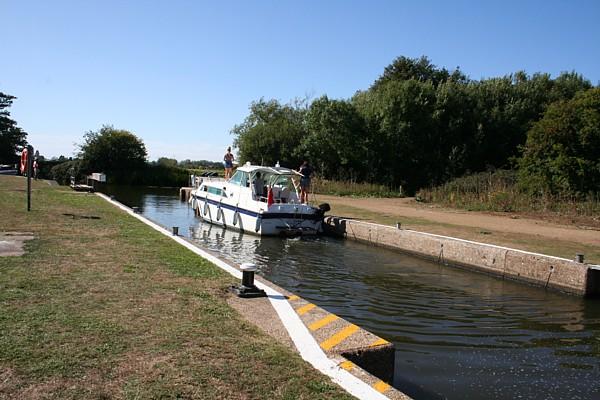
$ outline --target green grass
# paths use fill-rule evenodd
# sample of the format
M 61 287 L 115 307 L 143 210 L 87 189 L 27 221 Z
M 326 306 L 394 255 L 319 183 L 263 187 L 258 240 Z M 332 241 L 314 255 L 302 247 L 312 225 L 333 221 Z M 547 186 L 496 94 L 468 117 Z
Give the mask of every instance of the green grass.
M 437 187 L 422 189 L 416 196 L 423 201 L 439 204 L 446 206 L 474 211 L 519 212 L 538 214 L 553 214 L 578 218 L 584 218 L 600 225 L 600 199 L 597 194 L 589 194 L 585 196 L 559 196 L 541 195 L 533 196 L 519 189 L 515 171 L 499 170 L 492 173 L 488 172 L 480 173 L 458 178 Z
M 296 354 L 242 319 L 226 302 L 227 289 L 234 279 L 216 267 L 94 195 L 74 193 L 65 188 L 48 186 L 44 181 L 35 182 L 31 212 L 25 212 L 25 180 L 17 177 L 0 177 L 0 217 L 3 231 L 29 231 L 36 237 L 26 244 L 26 255 L 19 257 L 0 257 L 0 398 L 106 399 L 111 398 L 136 399 L 170 398 L 293 399 L 352 398 L 306 363 Z
M 340 196 L 369 197 L 404 197 L 401 187 L 396 188 L 384 185 L 371 183 L 361 183 L 349 181 L 336 181 L 314 178 L 312 184 L 312 189 L 315 193 L 320 194 Z

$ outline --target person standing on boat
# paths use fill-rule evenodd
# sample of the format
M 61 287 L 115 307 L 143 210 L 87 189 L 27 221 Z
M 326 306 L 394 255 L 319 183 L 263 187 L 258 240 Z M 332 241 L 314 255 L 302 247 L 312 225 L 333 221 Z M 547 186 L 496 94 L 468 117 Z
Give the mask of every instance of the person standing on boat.
M 233 165 L 234 157 L 232 153 L 231 152 L 231 147 L 228 147 L 223 159 L 224 161 L 225 175 L 225 179 L 228 180 L 231 178 Z
M 299 167 L 298 171 L 302 176 L 300 180 L 300 184 L 301 194 L 300 199 L 301 203 L 308 203 L 308 195 L 310 187 L 312 172 L 313 174 L 313 169 L 309 164 L 307 160 L 304 160 L 302 165 Z
M 261 176 L 261 172 L 257 172 L 254 178 L 253 185 L 254 191 L 256 198 L 256 200 L 260 200 L 260 198 L 264 196 L 264 181 Z

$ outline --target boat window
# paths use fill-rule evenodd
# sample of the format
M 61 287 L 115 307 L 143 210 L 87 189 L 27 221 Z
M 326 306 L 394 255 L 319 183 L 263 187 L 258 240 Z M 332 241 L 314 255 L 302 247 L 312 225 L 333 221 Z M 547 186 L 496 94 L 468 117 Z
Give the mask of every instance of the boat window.
M 248 172 L 241 171 L 237 170 L 230 180 L 229 183 L 237 185 L 244 187 L 247 187 L 248 185 L 249 180 L 249 176 Z
M 229 181 L 229 183 L 237 185 L 241 185 L 240 184 L 242 178 L 243 172 L 238 170 L 239 171 L 236 171 Z
M 208 187 L 208 193 L 214 194 L 216 195 L 223 196 L 223 190 L 219 188 L 212 187 Z
M 240 186 L 244 187 L 248 187 L 249 185 L 249 173 L 247 172 L 242 172 L 242 176 L 240 182 Z

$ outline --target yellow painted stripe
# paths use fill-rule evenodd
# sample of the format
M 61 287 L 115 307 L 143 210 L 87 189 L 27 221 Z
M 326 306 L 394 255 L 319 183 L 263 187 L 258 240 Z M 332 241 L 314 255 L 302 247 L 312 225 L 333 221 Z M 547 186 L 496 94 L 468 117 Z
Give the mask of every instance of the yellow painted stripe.
M 349 371 L 353 369 L 355 365 L 355 364 L 350 361 L 347 360 L 339 364 L 340 367 L 347 371 Z
M 339 319 L 338 315 L 330 314 L 325 317 L 309 325 L 309 330 L 314 331 L 321 328 L 338 319 Z
M 359 327 L 353 324 L 351 324 L 337 333 L 332 336 L 328 339 L 320 344 L 320 345 L 324 350 L 328 350 L 332 348 L 343 341 L 348 337 L 357 331 Z
M 390 388 L 390 385 L 380 380 L 381 381 L 376 382 L 373 386 L 374 389 L 381 393 L 383 393 L 388 389 Z
M 388 341 L 382 338 L 379 338 L 379 339 L 370 344 L 369 347 L 373 347 L 387 344 L 389 343 Z
M 295 295 L 292 295 L 288 297 L 288 301 L 294 301 L 300 299 L 299 296 Z
M 298 315 L 302 315 L 306 313 L 316 307 L 316 305 L 311 303 L 304 305 L 296 310 L 298 314 Z

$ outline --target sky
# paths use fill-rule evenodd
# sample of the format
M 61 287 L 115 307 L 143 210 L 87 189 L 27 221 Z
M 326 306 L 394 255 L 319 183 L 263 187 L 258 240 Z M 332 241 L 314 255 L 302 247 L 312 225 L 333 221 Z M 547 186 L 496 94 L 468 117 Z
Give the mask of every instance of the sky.
M 268 1 L 122 0 L 52 1 L 0 0 L 0 20 L 3 26 L 0 44 L 0 91 L 17 97 L 9 111 L 12 117 L 28 134 L 28 141 L 46 157 L 75 155 L 86 131 L 96 131 L 106 124 L 135 133 L 145 144 L 151 161 L 161 158 L 221 160 L 227 146 L 233 144 L 231 129 L 248 115 L 250 102 L 265 98 L 287 103 L 298 97 L 348 99 L 358 90 L 366 90 L 396 57 L 428 57 L 434 65 L 452 70 L 458 66 L 469 78 L 478 79 L 501 76 L 518 71 L 550 73 L 554 77 L 564 71 L 576 71 L 596 85 L 600 84 L 600 1 L 492 1 L 276 0 Z

